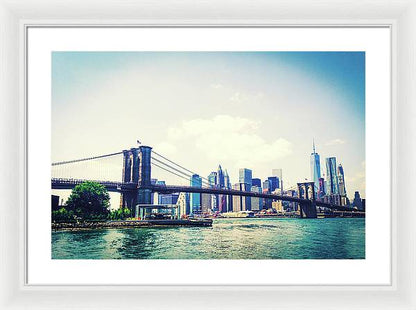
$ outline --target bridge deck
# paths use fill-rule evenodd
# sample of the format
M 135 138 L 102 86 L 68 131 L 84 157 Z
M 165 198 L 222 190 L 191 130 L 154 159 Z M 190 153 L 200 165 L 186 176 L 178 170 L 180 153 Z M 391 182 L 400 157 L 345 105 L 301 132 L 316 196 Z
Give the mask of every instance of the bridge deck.
M 238 196 L 253 197 L 292 202 L 303 204 L 310 204 L 311 200 L 304 199 L 296 197 L 281 195 L 241 191 L 230 189 L 208 188 L 206 187 L 202 188 L 187 186 L 156 185 L 155 185 L 153 185 L 149 188 L 154 192 L 163 193 L 176 193 L 180 192 L 195 193 L 218 194 L 233 196 Z M 138 189 L 137 184 L 133 183 L 128 183 L 108 181 L 97 181 L 96 182 L 102 184 L 109 192 L 119 192 L 119 193 L 135 191 Z M 90 180 L 72 179 L 62 179 L 52 178 L 51 183 L 52 189 L 72 189 L 77 185 Z M 351 211 L 352 209 L 337 205 L 330 204 L 320 201 L 315 201 L 316 206 L 343 211 Z

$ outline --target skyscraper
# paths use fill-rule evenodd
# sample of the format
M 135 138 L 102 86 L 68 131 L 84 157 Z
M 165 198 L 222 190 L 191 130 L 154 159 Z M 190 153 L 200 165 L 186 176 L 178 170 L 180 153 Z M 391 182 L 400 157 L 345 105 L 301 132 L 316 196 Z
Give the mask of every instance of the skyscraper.
M 319 178 L 321 178 L 320 167 L 320 157 L 318 153 L 316 153 L 315 149 L 315 145 L 313 141 L 313 151 L 311 154 L 310 158 L 311 176 L 311 181 L 315 182 L 314 183 L 314 189 L 315 193 L 318 193 L 319 189 Z
M 341 164 L 338 165 L 338 171 L 337 169 L 338 174 L 339 190 L 339 194 L 344 197 L 346 197 L 346 190 L 345 183 L 344 172 L 343 168 Z
M 193 193 L 191 194 L 190 195 L 190 203 L 191 213 L 196 213 L 200 211 L 201 207 L 201 194 L 199 193 Z M 195 174 L 191 176 L 190 184 L 191 186 L 201 188 L 202 186 L 202 179 L 199 175 Z
M 240 168 L 239 171 L 239 183 L 245 185 L 242 185 L 243 190 L 246 191 L 251 191 L 252 181 L 252 170 L 245 168 Z M 251 201 L 250 197 L 244 197 L 244 203 L 242 207 L 242 210 L 251 210 Z
M 232 209 L 234 212 L 251 210 L 251 197 L 247 197 L 235 195 L 231 197 L 233 201 L 232 205 Z M 235 190 L 242 191 L 250 191 L 247 187 L 247 183 L 238 183 L 233 185 L 233 189 Z
M 260 188 L 262 187 L 262 184 L 261 179 L 257 178 L 252 178 L 252 186 L 256 186 Z
M 227 189 L 231 189 L 231 185 L 229 176 L 227 170 L 228 169 L 225 169 L 224 176 L 224 187 Z
M 214 171 L 210 173 L 208 177 L 208 182 L 211 187 L 216 187 L 217 183 L 217 172 Z M 218 211 L 217 200 L 217 195 L 213 194 L 210 195 L 211 203 L 211 209 L 215 211 Z
M 275 176 L 271 176 L 273 177 L 268 177 L 268 179 L 270 187 L 270 191 L 272 192 L 276 190 L 278 187 L 279 189 L 279 178 Z
M 251 188 L 252 182 L 252 170 L 245 168 L 240 168 L 239 171 L 239 183 L 245 183 L 249 185 Z
M 225 183 L 223 170 L 222 169 L 221 165 L 219 165 L 217 173 L 217 183 L 216 183 L 219 189 L 220 188 L 224 188 Z
M 272 176 L 274 176 L 278 177 L 279 181 L 279 185 L 278 188 L 280 188 L 282 192 L 283 190 L 283 184 L 282 173 L 282 169 L 280 168 L 275 168 L 277 169 L 272 169 Z
M 208 177 L 208 182 L 210 186 L 215 187 L 215 186 L 217 182 L 217 172 L 213 171 L 215 172 L 211 172 Z
M 330 158 L 326 158 L 326 168 L 327 172 L 326 176 L 327 188 L 327 195 L 338 194 L 339 194 L 339 186 L 337 172 L 336 158 L 334 157 L 328 157 Z

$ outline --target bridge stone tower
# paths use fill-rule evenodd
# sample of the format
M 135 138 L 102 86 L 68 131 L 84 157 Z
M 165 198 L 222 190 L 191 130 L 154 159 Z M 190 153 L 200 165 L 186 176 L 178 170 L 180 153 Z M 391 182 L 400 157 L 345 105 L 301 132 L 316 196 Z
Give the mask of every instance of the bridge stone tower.
M 123 151 L 123 162 L 122 181 L 125 183 L 133 183 L 137 186 L 135 190 L 122 192 L 120 203 L 122 207 L 126 207 L 132 211 L 134 211 L 136 204 L 151 204 L 152 191 L 151 190 L 151 152 L 152 148 L 148 146 L 141 146 L 138 148 L 133 148 Z
M 303 198 L 307 200 L 306 201 L 302 203 L 299 204 L 300 216 L 303 218 L 315 218 L 317 217 L 316 206 L 316 199 L 314 187 L 314 182 L 305 182 L 303 183 L 297 183 L 298 186 L 299 198 Z M 312 197 L 309 198 L 309 189 L 311 189 Z

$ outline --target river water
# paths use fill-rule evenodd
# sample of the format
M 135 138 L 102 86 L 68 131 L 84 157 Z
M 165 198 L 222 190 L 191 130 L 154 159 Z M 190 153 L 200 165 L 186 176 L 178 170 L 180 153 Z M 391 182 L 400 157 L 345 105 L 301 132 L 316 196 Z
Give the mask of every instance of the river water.
M 365 219 L 359 218 L 296 219 L 292 218 L 247 218 L 245 219 L 215 219 L 211 227 L 136 228 L 91 230 L 81 231 L 60 231 L 52 232 L 52 259 L 59 259 L 365 259 Z

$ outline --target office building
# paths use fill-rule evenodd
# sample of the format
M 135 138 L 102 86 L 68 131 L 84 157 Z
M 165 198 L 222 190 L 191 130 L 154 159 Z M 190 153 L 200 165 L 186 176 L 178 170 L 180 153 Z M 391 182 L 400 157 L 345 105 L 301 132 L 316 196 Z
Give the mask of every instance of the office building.
M 353 203 L 353 207 L 355 207 L 359 209 L 360 210 L 362 210 L 362 202 L 359 191 L 355 191 Z
M 235 195 L 233 196 L 232 197 L 232 211 L 234 212 L 243 211 L 247 211 L 251 210 L 251 197 L 247 197 Z M 248 189 L 248 185 L 245 183 L 237 183 L 233 185 L 233 189 L 235 190 L 242 191 L 249 191 Z
M 216 184 L 218 188 L 224 188 L 225 186 L 224 172 L 223 171 L 221 165 L 219 165 L 217 172 L 217 177 Z
M 252 186 L 256 186 L 261 188 L 262 186 L 262 184 L 261 179 L 257 178 L 252 178 Z
M 313 144 L 313 152 L 311 153 L 310 160 L 311 175 L 311 179 L 314 183 L 314 189 L 315 193 L 318 193 L 319 189 L 319 179 L 321 178 L 320 163 L 320 157 L 318 153 L 316 153 L 314 141 Z
M 275 176 L 271 176 L 273 177 L 268 177 L 269 185 L 270 187 L 269 188 L 270 192 L 274 192 L 275 190 L 279 188 L 279 178 Z
M 190 196 L 190 203 L 191 213 L 199 213 L 201 210 L 201 194 L 199 193 L 191 193 Z M 202 179 L 199 175 L 195 174 L 191 177 L 190 183 L 191 187 L 196 187 L 201 188 L 202 186 Z
M 252 182 L 252 170 L 245 168 L 240 168 L 239 171 L 239 183 L 245 183 L 249 185 L 251 188 Z
M 338 173 L 339 191 L 339 194 L 344 197 L 346 197 L 346 190 L 345 183 L 344 172 L 343 168 L 341 164 L 339 164 L 338 167 L 337 171 Z
M 217 185 L 217 172 L 214 171 L 210 173 L 208 177 L 208 182 L 211 187 L 216 187 Z M 211 210 L 216 211 L 218 211 L 217 200 L 217 196 L 219 195 L 211 194 L 210 196 L 211 204 L 210 202 Z
M 178 211 L 178 217 L 181 218 L 185 216 L 190 214 L 190 207 L 189 194 L 187 193 L 181 192 L 178 197 L 177 202 L 176 204 L 178 208 L 177 213 Z
M 159 194 L 158 199 L 158 204 L 162 205 L 173 204 L 177 204 L 177 199 L 178 201 L 179 194 L 175 193 L 171 194 Z
M 251 197 L 251 210 L 254 211 L 258 211 L 262 209 L 263 205 L 263 198 Z M 262 193 L 262 188 L 255 185 L 254 184 L 251 188 L 251 191 L 257 193 Z
M 282 169 L 280 168 L 275 168 L 277 169 L 272 169 L 272 176 L 274 176 L 278 177 L 279 181 L 279 186 L 277 187 L 281 189 L 282 191 L 283 189 L 283 184 L 282 173 Z
M 202 213 L 207 214 L 205 213 L 210 213 L 210 211 L 212 208 L 212 200 L 211 196 L 215 196 L 216 195 L 206 194 L 201 194 L 201 209 Z
M 330 158 L 326 158 L 326 180 L 327 184 L 326 193 L 328 195 L 335 194 L 339 194 L 339 188 L 337 171 L 336 158 L 334 157 L 328 157 Z

